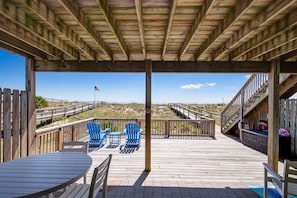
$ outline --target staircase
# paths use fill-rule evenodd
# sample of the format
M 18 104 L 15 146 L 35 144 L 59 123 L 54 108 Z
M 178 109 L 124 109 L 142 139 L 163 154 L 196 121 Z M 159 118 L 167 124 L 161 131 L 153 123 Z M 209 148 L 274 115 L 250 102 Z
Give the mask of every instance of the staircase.
M 268 96 L 268 74 L 253 74 L 243 86 L 239 92 L 235 96 L 221 113 L 221 129 L 224 134 L 228 132 L 239 123 L 239 121 L 247 115 L 260 104 L 265 100 L 267 100 Z M 297 88 L 297 75 L 289 74 L 280 74 L 280 98 L 289 97 L 296 92 Z

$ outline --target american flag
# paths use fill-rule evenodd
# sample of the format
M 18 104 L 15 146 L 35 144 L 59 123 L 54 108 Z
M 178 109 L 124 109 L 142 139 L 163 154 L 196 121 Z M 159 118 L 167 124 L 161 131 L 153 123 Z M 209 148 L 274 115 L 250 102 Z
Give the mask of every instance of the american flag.
M 100 91 L 100 90 L 96 85 L 94 88 L 95 91 Z

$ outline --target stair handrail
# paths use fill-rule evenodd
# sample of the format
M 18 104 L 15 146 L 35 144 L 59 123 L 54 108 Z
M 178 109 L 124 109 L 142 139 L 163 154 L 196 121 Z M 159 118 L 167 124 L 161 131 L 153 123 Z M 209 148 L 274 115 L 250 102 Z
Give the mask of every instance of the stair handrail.
M 237 120 L 233 119 L 235 115 L 238 115 L 235 113 L 239 112 L 241 107 L 242 107 L 249 102 L 252 102 L 252 99 L 262 90 L 266 87 L 268 87 L 269 79 L 269 74 L 265 73 L 262 73 L 258 74 L 252 74 L 245 84 L 242 87 L 230 102 L 224 109 L 221 113 L 221 128 L 225 130 L 225 126 L 232 118 L 235 122 L 239 120 Z M 280 84 L 291 75 L 289 74 L 280 74 L 280 79 L 279 77 Z M 239 98 L 240 98 L 239 103 L 239 104 L 235 106 L 237 107 L 234 111 L 234 107 Z M 231 113 L 227 112 L 231 110 Z

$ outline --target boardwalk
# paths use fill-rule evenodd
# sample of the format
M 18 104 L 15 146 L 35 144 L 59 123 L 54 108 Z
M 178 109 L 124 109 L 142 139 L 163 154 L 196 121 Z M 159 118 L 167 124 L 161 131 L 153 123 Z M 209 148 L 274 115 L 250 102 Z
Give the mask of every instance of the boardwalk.
M 263 185 L 263 169 L 262 162 L 267 161 L 267 156 L 242 145 L 236 141 L 221 134 L 217 127 L 216 139 L 152 139 L 152 169 L 150 173 L 143 172 L 144 168 L 145 149 L 143 140 L 141 147 L 138 151 L 123 153 L 119 153 L 119 147 L 109 149 L 108 144 L 103 148 L 89 153 L 93 159 L 93 165 L 88 174 L 88 182 L 89 182 L 95 165 L 100 163 L 109 153 L 113 154 L 108 183 L 109 187 L 108 192 L 108 197 L 138 198 L 147 197 L 151 198 L 170 197 L 202 197 L 211 198 L 224 197 L 228 198 L 233 197 L 242 197 L 246 198 L 257 197 L 255 193 L 248 188 L 252 185 Z M 124 143 L 123 137 L 121 142 Z

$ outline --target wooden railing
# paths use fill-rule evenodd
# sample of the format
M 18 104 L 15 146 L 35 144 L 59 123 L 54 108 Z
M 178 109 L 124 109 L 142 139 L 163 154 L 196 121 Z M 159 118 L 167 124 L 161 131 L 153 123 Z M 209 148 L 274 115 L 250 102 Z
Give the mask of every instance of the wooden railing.
M 36 131 L 37 145 L 37 153 L 44 153 L 53 152 L 57 151 L 61 149 L 61 145 L 63 141 L 72 141 L 84 139 L 85 140 L 87 139 L 86 128 L 86 123 L 92 121 L 99 122 L 102 128 L 109 128 L 113 131 L 118 131 L 122 132 L 127 122 L 135 122 L 139 124 L 141 128 L 145 128 L 145 119 L 119 119 L 91 118 L 84 120 L 80 121 L 62 125 L 39 130 Z M 151 132 L 152 136 L 163 136 L 167 137 L 172 136 L 178 136 L 215 137 L 215 124 L 214 120 L 208 120 L 204 119 L 198 120 L 176 119 L 153 119 L 151 128 L 152 128 Z
M 86 111 L 93 109 L 104 104 L 104 102 L 97 102 L 95 103 L 78 103 L 73 105 L 58 107 L 50 107 L 38 109 L 36 109 L 36 119 L 37 121 L 52 120 L 56 118 L 66 117 L 80 113 Z
M 23 91 L 7 89 L 3 89 L 4 91 L 0 88 L 1 97 L 0 98 L 0 163 L 19 158 L 24 157 L 28 155 L 28 128 L 26 120 L 28 119 L 27 106 L 27 92 Z M 145 128 L 145 119 L 107 119 L 91 118 L 89 119 L 44 129 L 37 130 L 35 134 L 36 142 L 36 154 L 52 152 L 60 150 L 63 141 L 73 141 L 87 138 L 86 129 L 86 123 L 90 121 L 100 122 L 102 128 L 110 127 L 112 131 L 123 131 L 124 127 L 127 122 L 137 122 L 143 128 Z M 189 120 L 183 119 L 179 120 L 165 119 L 153 119 L 151 123 L 152 125 L 152 135 L 161 136 L 178 136 L 215 137 L 215 121 L 212 119 L 203 119 Z
M 223 133 L 228 131 L 232 127 L 237 124 L 240 119 L 240 114 L 245 115 L 250 111 L 266 97 L 268 96 L 268 74 L 253 74 L 230 102 L 221 113 L 221 128 Z M 280 74 L 280 84 L 290 76 L 289 74 Z
M 220 113 L 210 111 L 206 109 L 197 107 L 192 105 L 189 105 L 174 103 L 170 104 L 169 103 L 170 108 L 174 111 L 178 112 L 178 113 L 183 115 L 185 118 L 194 119 L 199 119 L 203 117 L 207 119 L 209 118 L 213 118 L 216 116 L 220 116 Z
M 241 105 L 241 96 L 242 98 L 241 92 L 238 92 L 236 95 L 225 108 L 221 113 L 221 128 L 223 132 L 231 125 L 234 123 L 238 122 L 239 120 Z

